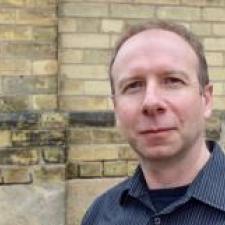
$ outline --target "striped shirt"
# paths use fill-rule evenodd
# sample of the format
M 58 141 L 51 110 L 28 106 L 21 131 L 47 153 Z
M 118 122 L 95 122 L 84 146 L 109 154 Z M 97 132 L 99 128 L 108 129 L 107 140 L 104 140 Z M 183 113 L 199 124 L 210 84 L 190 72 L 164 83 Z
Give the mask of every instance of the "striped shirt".
M 204 167 L 190 185 L 183 196 L 160 211 L 157 212 L 154 207 L 149 196 L 149 190 L 147 186 L 143 175 L 139 167 L 133 176 L 110 190 L 95 200 L 83 219 L 82 225 L 225 225 L 225 156 L 218 144 L 214 142 L 209 142 L 211 154 L 210 158 Z

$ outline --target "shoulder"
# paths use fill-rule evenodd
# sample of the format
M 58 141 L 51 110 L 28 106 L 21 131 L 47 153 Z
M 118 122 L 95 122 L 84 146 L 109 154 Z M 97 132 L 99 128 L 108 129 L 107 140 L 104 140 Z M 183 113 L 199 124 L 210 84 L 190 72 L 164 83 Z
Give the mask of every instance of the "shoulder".
M 126 190 L 127 189 L 130 178 L 127 178 L 127 179 L 123 181 L 115 186 L 111 188 L 101 195 L 95 199 L 95 200 L 88 209 L 83 219 L 82 224 L 83 225 L 95 224 L 94 221 L 96 221 L 102 217 L 105 213 L 111 212 L 119 209 L 120 205 L 121 198 L 123 194 Z

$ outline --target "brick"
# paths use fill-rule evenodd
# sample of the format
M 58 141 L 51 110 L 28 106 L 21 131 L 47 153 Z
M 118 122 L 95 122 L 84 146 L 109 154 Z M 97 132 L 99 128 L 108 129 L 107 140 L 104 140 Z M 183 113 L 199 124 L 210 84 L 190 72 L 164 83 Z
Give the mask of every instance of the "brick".
M 3 9 L 5 8 L 1 9 L 0 10 L 0 23 L 3 24 L 11 24 L 15 23 L 16 19 L 15 20 L 16 16 L 15 10 L 7 9 Z M 1 1 L 0 3 L 1 5 Z
M 33 94 L 52 94 L 56 93 L 57 83 L 56 84 L 57 81 L 55 77 L 41 77 L 33 76 L 27 77 L 29 76 L 21 77 L 13 77 L 9 76 L 11 77 L 4 77 L 2 83 L 3 87 L 3 91 L 5 95 L 18 95 L 22 94 L 26 95 Z
M 69 162 L 66 164 L 66 177 L 67 181 L 69 179 L 73 179 L 78 177 L 79 173 L 78 163 L 74 162 L 75 163 Z
M 40 122 L 40 126 L 46 128 L 64 128 L 67 124 L 68 123 L 66 115 L 63 114 L 58 112 L 43 112 L 41 113 Z
M 119 176 L 127 176 L 127 162 L 125 161 L 116 161 L 114 162 L 104 162 L 104 176 L 112 176 L 112 177 L 114 176 L 118 177 Z
M 224 58 L 222 53 L 218 52 L 206 52 L 206 58 L 209 66 L 222 66 L 224 61 Z
M 34 8 L 30 9 L 22 10 L 20 9 L 16 10 L 16 23 L 20 25 L 25 25 L 46 26 L 55 25 L 57 24 L 56 15 L 55 11 L 51 11 L 47 9 L 43 10 L 39 8 Z
M 109 81 L 85 81 L 84 91 L 85 95 L 110 95 L 110 86 Z
M 94 33 L 99 32 L 100 28 L 100 20 L 98 19 L 92 18 L 90 21 L 90 18 L 79 18 L 81 19 L 77 19 L 77 32 L 84 33 L 88 32 L 90 33 Z
M 181 0 L 181 4 L 187 5 L 200 6 L 224 6 L 224 0 L 215 0 L 211 1 L 205 0 L 198 1 L 194 0 Z
M 225 78 L 225 69 L 221 67 L 210 67 L 209 70 L 209 76 L 212 81 L 217 80 L 224 80 Z
M 110 16 L 116 18 L 153 18 L 154 14 L 154 10 L 153 6 L 147 5 L 143 5 L 135 4 L 137 5 L 131 4 L 112 4 L 110 10 Z
M 200 22 L 191 24 L 191 30 L 197 35 L 203 35 L 201 36 L 207 35 L 211 35 L 212 31 L 211 24 L 207 23 L 198 23 Z
M 83 59 L 84 63 L 91 64 L 108 64 L 110 60 L 110 52 L 107 50 L 103 50 L 97 49 L 99 50 L 92 49 L 90 50 L 84 50 L 83 57 Z
M 225 9 L 223 8 L 204 8 L 202 14 L 203 12 L 203 20 L 208 21 L 225 21 Z
M 36 8 L 40 8 L 40 7 L 45 9 L 48 8 L 54 8 L 54 10 L 57 6 L 58 1 L 56 0 L 37 0 L 39 1 L 35 1 L 35 4 Z M 31 0 L 27 0 L 28 2 Z
M 73 32 L 77 31 L 77 23 L 76 19 L 72 18 L 59 18 L 58 26 L 58 30 L 60 33 L 63 32 Z
M 122 30 L 124 26 L 124 22 L 121 20 L 117 20 L 103 19 L 101 25 L 101 30 L 104 32 L 108 32 L 106 33 L 111 32 L 120 33 Z
M 18 27 L 12 26 L 7 26 L 3 25 L 5 26 L 0 26 L 0 41 L 31 41 L 32 39 L 32 31 L 31 27 L 25 26 L 21 27 L 17 26 Z
M 49 166 L 43 166 L 35 167 L 33 171 L 34 184 L 41 183 L 45 183 L 45 184 L 49 182 L 53 183 L 54 182 L 64 182 L 65 180 L 65 167 L 64 165 L 60 165 L 56 166 L 57 165 L 52 166 L 48 165 Z
M 134 0 L 134 3 L 146 3 L 156 5 L 162 5 L 166 4 L 171 5 L 178 5 L 180 4 L 180 0 L 156 0 L 158 1 L 152 0 Z
M 221 125 L 221 119 L 217 117 L 219 116 L 213 115 L 207 120 L 206 129 L 206 137 L 209 139 L 218 140 L 220 138 L 221 128 L 222 128 Z
M 84 54 L 82 50 L 72 49 L 61 49 L 59 53 L 59 59 L 61 63 L 81 63 L 83 62 Z
M 114 47 L 118 41 L 120 37 L 120 35 L 114 34 L 112 34 L 110 40 L 110 47 L 113 48 L 114 48 Z
M 56 60 L 37 60 L 39 61 L 34 61 L 33 64 L 33 74 L 36 75 L 53 75 L 57 74 L 58 70 L 58 65 Z
M 0 4 L 3 6 L 12 7 L 18 7 L 26 5 L 25 4 L 25 0 L 0 0 Z
M 25 183 L 30 183 L 32 182 L 30 173 L 28 169 L 29 168 L 18 167 L 10 168 L 10 167 L 8 168 L 3 170 L 3 175 L 4 183 L 7 184 Z
M 162 8 L 158 8 L 157 13 L 157 17 L 161 19 L 170 19 L 187 21 L 191 21 L 200 20 L 201 18 L 201 13 L 200 8 L 188 7 L 160 7 Z
M 109 48 L 109 36 L 105 34 L 89 34 L 81 33 L 78 33 L 74 34 L 65 34 L 61 35 L 61 46 L 64 48 L 90 48 L 95 49 L 97 48 L 102 49 Z
M 139 163 L 137 162 L 139 161 L 128 161 L 128 176 L 132 176 L 134 173 Z
M 84 144 L 88 144 L 93 143 L 91 132 L 91 129 L 89 128 L 77 128 L 73 129 L 70 129 L 69 132 L 69 143 Z
M 216 83 L 217 82 L 214 82 L 213 87 L 213 94 L 217 96 L 218 94 L 220 96 L 221 95 L 225 96 L 225 87 L 224 83 L 220 82 Z
M 205 38 L 203 41 L 204 47 L 205 45 L 205 50 L 210 50 L 215 51 L 219 50 L 217 51 L 225 50 L 225 38 Z
M 65 150 L 64 148 L 54 147 L 44 147 L 43 152 L 43 158 L 44 162 L 49 163 L 64 163 L 65 161 Z
M 53 110 L 57 108 L 57 96 L 55 95 L 32 95 L 34 96 L 30 96 L 29 101 L 30 99 L 30 109 L 35 110 Z
M 84 80 L 67 79 L 62 79 L 61 86 L 60 84 L 60 89 L 59 91 L 61 95 L 82 95 L 85 93 L 84 89 L 85 91 L 85 87 L 84 83 L 85 84 Z
M 4 147 L 8 147 L 12 145 L 11 142 L 11 132 L 6 130 L 3 131 L 2 129 L 0 132 L 0 148 Z
M 59 9 L 59 15 L 69 17 L 69 16 L 84 17 L 103 17 L 108 16 L 108 6 L 107 4 L 97 3 L 62 3 Z
M 56 26 L 51 26 L 53 27 L 33 27 L 33 35 L 32 39 L 37 42 L 44 43 L 49 43 L 56 42 L 57 38 L 57 31 Z
M 225 24 L 213 24 L 213 33 L 216 35 L 221 36 L 225 36 Z
M 72 78 L 89 79 L 100 79 L 107 78 L 107 66 L 103 65 L 62 65 L 61 68 L 61 74 L 66 77 L 68 78 Z
M 115 146 L 108 144 L 110 145 L 87 145 L 83 144 L 85 145 L 70 145 L 69 148 L 68 156 L 71 161 L 83 160 L 84 161 L 90 161 L 109 160 L 117 160 L 119 151 L 115 147 Z
M 29 108 L 29 104 L 28 97 L 20 96 L 12 96 L 8 97 L 4 97 L 0 98 L 0 112 L 14 112 L 25 111 Z
M 108 105 L 107 104 L 107 98 L 103 97 L 96 97 L 92 96 L 88 97 L 70 96 L 62 96 L 60 99 L 60 109 L 64 111 L 69 111 L 67 110 L 76 111 L 99 111 L 106 110 Z
M 221 97 L 214 97 L 214 110 L 225 110 L 225 106 L 224 101 L 225 103 L 225 97 L 223 96 Z
M 80 162 L 79 169 L 80 177 L 98 177 L 102 176 L 102 172 L 103 168 L 102 167 L 102 163 L 100 162 L 82 162 L 81 164 Z
M 137 159 L 137 156 L 133 149 L 127 144 L 123 144 L 125 145 L 119 145 L 119 158 L 123 160 L 132 160 Z

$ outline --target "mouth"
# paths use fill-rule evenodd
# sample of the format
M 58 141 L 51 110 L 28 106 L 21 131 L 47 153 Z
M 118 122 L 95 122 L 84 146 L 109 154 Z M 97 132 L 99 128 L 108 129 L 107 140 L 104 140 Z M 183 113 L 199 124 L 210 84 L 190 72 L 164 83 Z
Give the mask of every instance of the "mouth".
M 151 135 L 157 134 L 161 134 L 176 130 L 176 128 L 174 127 L 161 127 L 163 128 L 158 128 L 150 129 L 142 130 L 138 133 L 143 135 L 147 134 L 145 135 L 149 134 L 147 135 L 153 134 Z

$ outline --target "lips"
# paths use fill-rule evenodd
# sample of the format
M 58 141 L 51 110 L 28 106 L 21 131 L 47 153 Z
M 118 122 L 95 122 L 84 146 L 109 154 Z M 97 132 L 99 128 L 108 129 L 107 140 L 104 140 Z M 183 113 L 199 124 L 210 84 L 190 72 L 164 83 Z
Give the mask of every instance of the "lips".
M 176 128 L 174 127 L 162 127 L 158 128 L 152 128 L 139 131 L 139 134 L 144 134 L 142 135 L 147 134 L 157 134 L 164 133 L 176 130 Z

